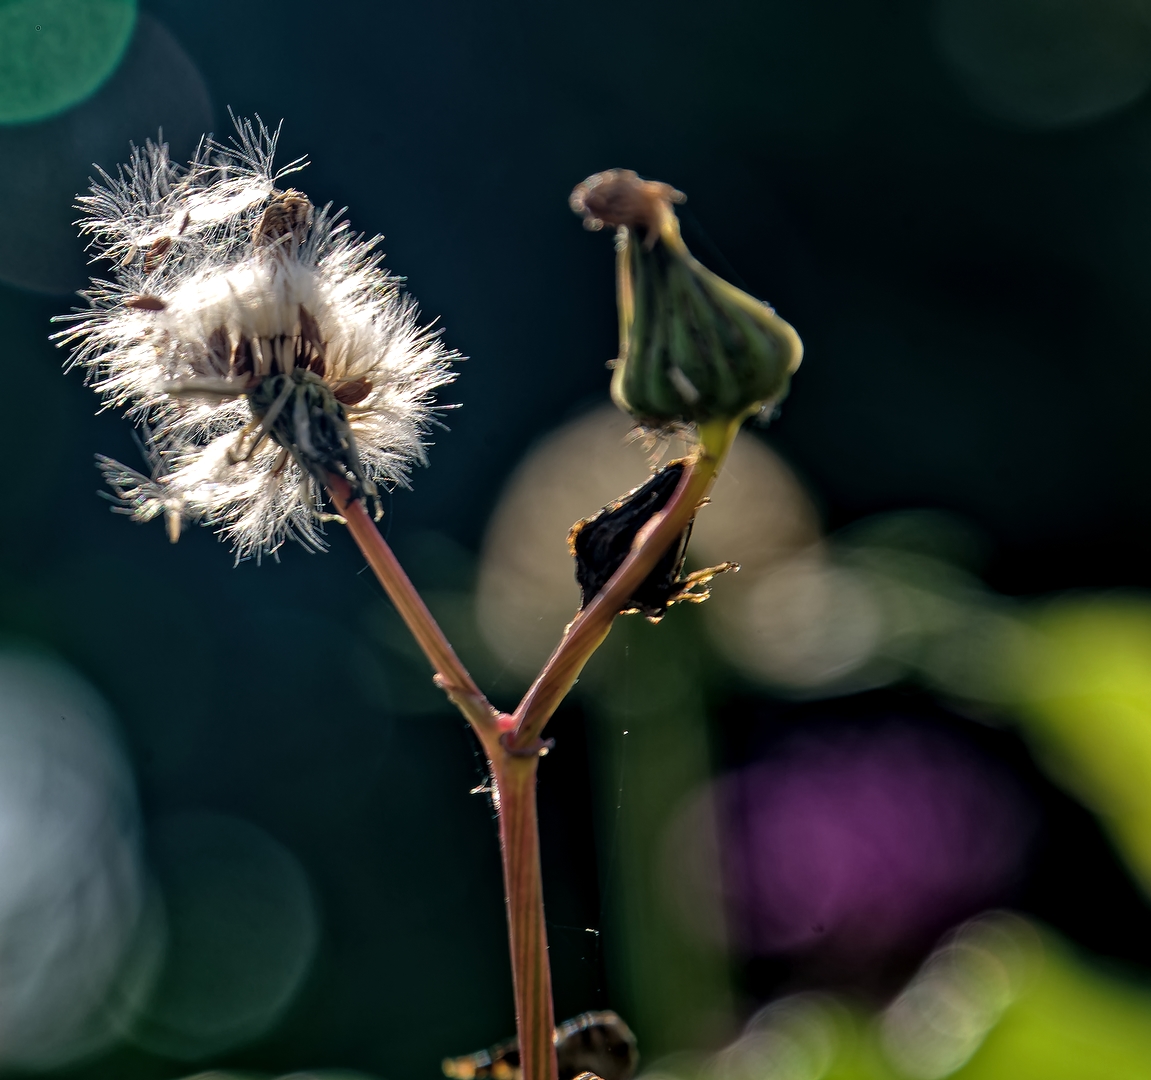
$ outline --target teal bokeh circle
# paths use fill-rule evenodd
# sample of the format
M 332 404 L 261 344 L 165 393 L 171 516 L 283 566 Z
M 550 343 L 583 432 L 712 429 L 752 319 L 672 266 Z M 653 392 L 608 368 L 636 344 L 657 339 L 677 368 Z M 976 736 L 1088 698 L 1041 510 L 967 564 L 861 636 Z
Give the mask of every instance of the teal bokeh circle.
M 136 0 L 0 0 L 0 124 L 26 123 L 55 115 L 84 100 L 115 70 L 132 35 L 136 17 Z

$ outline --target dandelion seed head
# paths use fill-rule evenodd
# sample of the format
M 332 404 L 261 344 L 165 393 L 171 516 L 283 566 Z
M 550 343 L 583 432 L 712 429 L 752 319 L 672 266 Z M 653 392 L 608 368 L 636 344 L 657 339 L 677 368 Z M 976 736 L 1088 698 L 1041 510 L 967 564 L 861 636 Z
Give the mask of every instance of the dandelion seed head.
M 55 337 L 72 348 L 69 366 L 80 366 L 107 406 L 121 409 L 147 429 L 148 476 L 104 457 L 98 463 L 122 510 L 140 522 L 163 516 L 174 540 L 187 522 L 213 525 L 232 543 L 238 558 L 274 553 L 288 537 L 322 550 L 325 476 L 343 476 L 355 496 L 375 502 L 380 488 L 407 484 L 412 465 L 425 463 L 436 390 L 454 378 L 440 334 L 420 326 L 416 305 L 382 267 L 378 239 L 359 236 L 331 206 L 316 209 L 305 194 L 280 182 L 306 165 L 304 158 L 273 169 L 278 133 L 258 121 L 236 120 L 236 134 L 226 144 L 205 137 L 187 165 L 174 164 L 162 141 L 135 148 L 114 176 L 103 171 L 77 203 L 92 256 L 112 263 L 111 279 L 96 278 L 84 295 L 87 307 L 61 319 L 72 324 Z

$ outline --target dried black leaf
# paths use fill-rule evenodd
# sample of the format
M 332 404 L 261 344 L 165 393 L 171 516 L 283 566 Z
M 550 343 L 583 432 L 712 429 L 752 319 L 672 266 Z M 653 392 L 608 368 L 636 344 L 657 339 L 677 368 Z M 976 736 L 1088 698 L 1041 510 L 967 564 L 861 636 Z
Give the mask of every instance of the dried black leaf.
M 616 572 L 627 556 L 640 529 L 669 502 L 682 476 L 685 462 L 678 459 L 666 465 L 644 483 L 588 518 L 576 523 L 569 534 L 569 548 L 576 560 L 576 578 L 581 590 L 581 608 L 587 606 Z M 692 527 L 690 523 L 628 600 L 625 610 L 640 612 L 650 618 L 662 618 L 678 590 Z
M 642 485 L 572 527 L 568 539 L 569 549 L 576 560 L 576 578 L 581 590 L 581 609 L 587 606 L 617 571 L 629 553 L 638 533 L 671 499 L 683 474 L 686 461 L 677 460 L 667 464 Z M 697 585 L 706 585 L 716 574 L 739 569 L 737 564 L 725 563 L 681 577 L 693 523 L 689 523 L 629 598 L 620 614 L 641 613 L 653 622 L 661 619 L 671 605 L 681 601 L 700 602 L 709 596 L 706 588 L 699 592 L 693 591 Z

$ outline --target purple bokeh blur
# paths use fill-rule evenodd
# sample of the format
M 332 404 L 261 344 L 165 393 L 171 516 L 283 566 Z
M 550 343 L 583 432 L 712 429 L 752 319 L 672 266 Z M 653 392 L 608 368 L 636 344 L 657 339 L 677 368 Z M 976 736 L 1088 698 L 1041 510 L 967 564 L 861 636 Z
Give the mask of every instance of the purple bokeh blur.
M 859 964 L 929 943 L 941 930 L 1003 898 L 1021 871 L 1035 823 L 1034 810 L 1010 773 L 954 736 L 899 720 L 871 729 L 841 729 L 806 732 L 783 744 L 771 757 L 723 778 L 717 790 L 726 892 L 735 944 L 751 954 L 817 953 L 840 962 Z

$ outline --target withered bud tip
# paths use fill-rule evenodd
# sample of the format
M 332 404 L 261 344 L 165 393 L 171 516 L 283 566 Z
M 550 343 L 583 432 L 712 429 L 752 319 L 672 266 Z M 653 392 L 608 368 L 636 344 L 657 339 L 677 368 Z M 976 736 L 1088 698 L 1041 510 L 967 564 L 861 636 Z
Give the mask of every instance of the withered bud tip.
M 670 213 L 672 204 L 683 204 L 686 200 L 684 193 L 665 183 L 641 179 L 635 171 L 620 169 L 611 169 L 589 177 L 574 188 L 568 202 L 574 212 L 583 215 L 585 227 L 595 231 L 606 225 L 634 228 L 642 226 L 646 233 L 658 232 L 665 216 Z

